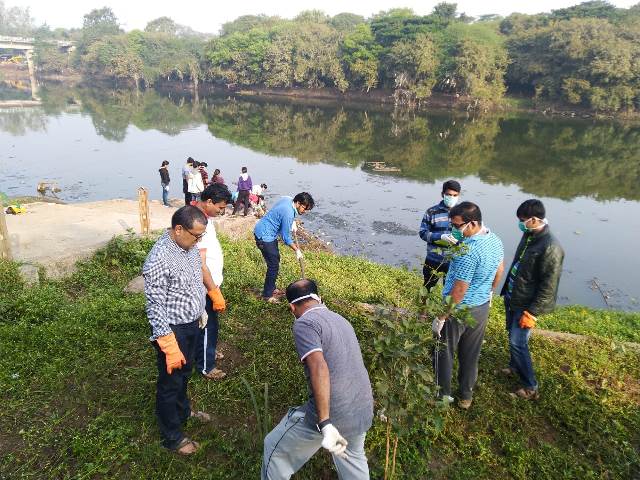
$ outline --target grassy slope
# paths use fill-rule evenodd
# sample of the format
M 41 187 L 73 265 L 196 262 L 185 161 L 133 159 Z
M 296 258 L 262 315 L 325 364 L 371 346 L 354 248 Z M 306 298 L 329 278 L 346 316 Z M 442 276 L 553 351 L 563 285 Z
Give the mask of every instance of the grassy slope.
M 295 355 L 290 330 L 292 318 L 284 305 L 264 305 L 251 294 L 260 285 L 263 269 L 261 257 L 251 242 L 224 242 L 227 262 L 224 292 L 230 308 L 222 317 L 221 336 L 226 357 L 221 366 L 232 373 L 227 380 L 215 384 L 193 377 L 190 390 L 195 407 L 212 412 L 216 421 L 208 425 L 188 424 L 187 434 L 203 442 L 205 449 L 194 458 L 180 458 L 161 449 L 153 413 L 155 369 L 142 295 L 123 296 L 120 289 L 137 273 L 151 242 L 116 242 L 66 281 L 23 290 L 11 265 L 0 264 L 0 340 L 0 400 L 5 405 L 0 414 L 0 478 L 258 478 L 261 453 L 254 412 L 240 376 L 244 376 L 255 389 L 261 402 L 263 383 L 268 382 L 271 422 L 277 422 L 288 406 L 303 402 L 306 392 L 302 369 Z M 399 446 L 400 478 L 632 478 L 640 467 L 640 356 L 613 345 L 610 340 L 594 337 L 583 343 L 561 343 L 542 338 L 532 339 L 532 348 L 543 396 L 538 403 L 520 403 L 506 395 L 516 384 L 493 374 L 493 369 L 508 362 L 508 354 L 500 304 L 493 309 L 480 364 L 480 376 L 473 409 L 466 413 L 453 408 L 446 412 L 443 431 L 420 427 Z M 349 310 L 348 301 L 360 301 L 410 306 L 420 279 L 412 273 L 355 259 L 317 253 L 306 260 L 308 273 L 319 280 L 325 301 L 347 300 L 335 308 L 353 321 L 368 362 L 373 339 L 363 334 L 369 320 Z M 367 446 L 373 478 L 380 478 L 384 457 L 384 425 L 377 421 L 368 437 Z M 597 333 L 607 334 L 610 321 L 602 312 L 573 308 L 570 314 Z M 315 479 L 335 477 L 327 455 L 317 455 L 295 478 Z M 296 267 L 289 253 L 283 253 L 282 285 L 296 277 Z M 637 314 L 624 319 L 638 323 Z

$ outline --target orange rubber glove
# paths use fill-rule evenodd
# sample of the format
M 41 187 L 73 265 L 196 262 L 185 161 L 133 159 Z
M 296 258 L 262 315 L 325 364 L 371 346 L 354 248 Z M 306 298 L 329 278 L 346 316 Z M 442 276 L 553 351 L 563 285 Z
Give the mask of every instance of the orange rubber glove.
M 214 310 L 220 312 L 224 311 L 226 308 L 226 302 L 221 292 L 220 288 L 214 288 L 208 292 L 208 295 L 212 301 Z
M 156 339 L 160 348 L 165 353 L 166 361 L 167 373 L 172 374 L 173 370 L 182 368 L 186 364 L 186 360 L 179 347 L 174 333 L 173 332 L 169 334 Z
M 527 311 L 525 310 L 522 315 L 519 321 L 519 324 L 520 328 L 527 329 L 534 328 L 536 325 L 536 321 L 537 321 L 536 317 L 531 314 Z

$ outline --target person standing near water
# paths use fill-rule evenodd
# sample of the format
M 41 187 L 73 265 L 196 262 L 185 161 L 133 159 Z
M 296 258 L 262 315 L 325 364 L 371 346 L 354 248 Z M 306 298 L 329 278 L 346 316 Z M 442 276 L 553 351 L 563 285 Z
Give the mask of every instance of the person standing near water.
M 256 244 L 262 254 L 267 266 L 266 274 L 261 298 L 271 303 L 276 303 L 278 299 L 274 295 L 279 268 L 280 258 L 277 237 L 281 237 L 282 241 L 294 251 L 298 260 L 302 259 L 303 255 L 293 240 L 291 233 L 295 226 L 295 218 L 314 208 L 314 201 L 311 195 L 305 191 L 292 198 L 287 196 L 283 197 L 259 220 L 254 228 L 254 235 Z
M 449 215 L 450 209 L 455 206 L 459 199 L 461 188 L 460 183 L 454 180 L 449 180 L 443 183 L 441 195 L 442 199 L 439 203 L 431 207 L 425 212 L 420 226 L 419 237 L 427 243 L 427 252 L 423 267 L 424 286 L 430 291 L 438 283 L 439 277 L 438 273 L 446 274 L 450 265 L 444 257 L 442 251 L 448 245 L 454 245 L 458 242 L 451 236 L 451 229 Z
M 206 187 L 196 205 L 207 217 L 206 235 L 200 239 L 197 245 L 202 261 L 203 280 L 207 293 L 205 310 L 208 318 L 206 326 L 199 331 L 198 343 L 196 347 L 195 361 L 197 370 L 208 380 L 218 380 L 223 378 L 227 375 L 220 369 L 216 368 L 216 360 L 221 359 L 221 355 L 216 350 L 218 340 L 219 324 L 219 316 L 226 308 L 226 303 L 220 288 L 223 281 L 223 251 L 217 237 L 213 218 L 223 213 L 231 198 L 231 194 L 225 185 L 213 183 Z
M 183 191 L 185 198 L 185 205 L 189 205 L 191 201 L 191 195 L 188 189 L 188 180 L 193 168 L 194 159 L 192 157 L 188 157 L 186 164 L 182 168 Z
M 555 307 L 564 256 L 564 252 L 560 244 L 550 231 L 546 217 L 545 207 L 540 200 L 531 199 L 522 203 L 517 209 L 518 227 L 523 233 L 501 293 L 504 298 L 506 317 L 506 328 L 508 333 L 510 352 L 510 364 L 500 371 L 506 375 L 517 374 L 523 386 L 511 394 L 513 397 L 534 400 L 539 398 L 538 385 L 533 368 L 528 342 L 533 328 L 539 315 L 553 311 Z
M 161 165 L 161 167 L 159 170 L 161 181 L 162 193 L 162 197 L 163 205 L 169 207 L 170 205 L 168 201 L 170 178 L 168 169 L 169 163 L 167 160 L 164 160 Z
M 453 257 L 445 279 L 443 290 L 443 299 L 450 296 L 457 309 L 466 308 L 475 321 L 475 326 L 465 325 L 456 318 L 455 312 L 449 317 L 436 317 L 432 323 L 433 333 L 445 346 L 434 353 L 434 367 L 437 383 L 440 387 L 439 395 L 451 401 L 451 380 L 455 353 L 458 353 L 458 383 L 460 394 L 458 406 L 463 409 L 469 409 L 472 403 L 473 389 L 477 380 L 479 359 L 485 330 L 487 324 L 492 295 L 500 280 L 503 272 L 503 245 L 501 240 L 483 224 L 480 208 L 471 202 L 462 202 L 451 209 L 450 213 L 453 237 L 466 247 L 464 253 Z
M 188 179 L 188 192 L 190 196 L 190 204 L 196 202 L 200 199 L 200 195 L 204 189 L 203 178 L 199 167 L 200 165 L 197 161 L 193 161 L 192 168 L 189 174 Z
M 225 184 L 224 178 L 221 176 L 221 172 L 219 169 L 215 169 L 211 180 L 211 183 Z
M 237 185 L 238 197 L 235 203 L 232 215 L 236 215 L 236 213 L 239 209 L 241 204 L 245 205 L 244 206 L 244 216 L 247 217 L 250 202 L 249 197 L 251 190 L 253 186 L 251 177 L 246 173 L 248 172 L 247 167 L 242 167 L 241 171 L 241 175 L 238 180 L 238 187 Z
M 198 333 L 198 322 L 205 309 L 205 289 L 203 283 L 201 258 L 195 243 L 206 234 L 207 218 L 202 211 L 192 206 L 183 206 L 173 214 L 170 228 L 163 233 L 149 252 L 142 269 L 147 316 L 151 329 L 151 339 L 157 354 L 156 414 L 164 447 L 184 455 L 194 454 L 199 449 L 199 444 L 184 436 L 181 428 L 190 417 L 206 421 L 211 417 L 203 412 L 192 412 L 187 394 L 187 388 L 192 369 Z

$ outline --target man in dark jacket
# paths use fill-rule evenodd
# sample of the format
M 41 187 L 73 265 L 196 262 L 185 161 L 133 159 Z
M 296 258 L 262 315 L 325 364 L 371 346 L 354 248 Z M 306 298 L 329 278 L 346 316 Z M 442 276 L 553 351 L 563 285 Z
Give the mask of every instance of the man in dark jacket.
M 538 387 L 528 346 L 529 338 L 537 316 L 553 311 L 555 307 L 564 254 L 562 247 L 550 231 L 547 220 L 543 203 L 535 198 L 522 203 L 518 208 L 516 214 L 519 220 L 519 227 L 523 234 L 501 293 L 505 300 L 506 324 L 510 347 L 510 365 L 501 371 L 506 374 L 518 374 L 524 387 L 511 394 L 515 398 L 534 399 L 539 398 Z

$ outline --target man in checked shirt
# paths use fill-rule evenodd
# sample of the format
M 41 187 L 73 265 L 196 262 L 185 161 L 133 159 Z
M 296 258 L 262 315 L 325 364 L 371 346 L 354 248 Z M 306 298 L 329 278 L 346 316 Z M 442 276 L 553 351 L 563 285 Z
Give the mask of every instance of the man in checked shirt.
M 208 415 L 203 412 L 192 412 L 187 394 L 187 387 L 193 364 L 198 333 L 198 322 L 205 309 L 205 289 L 203 283 L 201 258 L 196 244 L 206 233 L 207 218 L 201 210 L 193 206 L 186 206 L 179 209 L 173 214 L 171 228 L 164 232 L 152 248 L 143 266 L 144 288 L 146 299 L 146 310 L 152 333 L 151 340 L 157 353 L 158 376 L 156 394 L 156 412 L 164 447 L 184 455 L 189 455 L 197 451 L 200 446 L 183 435 L 181 428 L 190 416 L 207 421 Z

